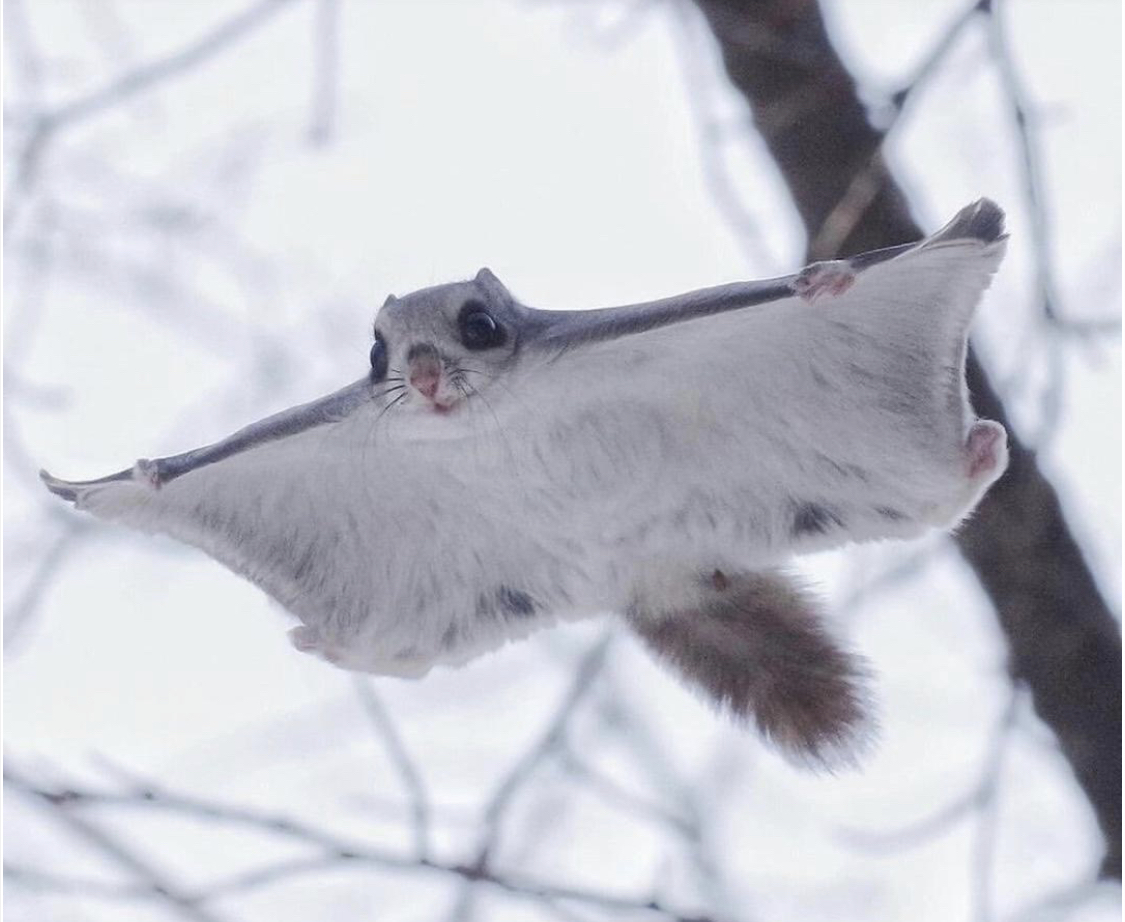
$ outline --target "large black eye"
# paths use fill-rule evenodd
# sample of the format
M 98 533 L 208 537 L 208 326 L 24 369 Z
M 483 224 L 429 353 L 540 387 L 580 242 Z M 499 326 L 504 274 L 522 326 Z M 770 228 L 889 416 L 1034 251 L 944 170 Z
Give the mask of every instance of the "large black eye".
M 385 342 L 377 333 L 375 339 L 370 351 L 370 363 L 371 367 L 370 378 L 371 382 L 377 382 L 382 380 L 386 376 L 388 364 L 387 351 Z
M 481 301 L 469 300 L 462 306 L 458 320 L 459 330 L 462 343 L 469 350 L 478 351 L 498 347 L 506 341 L 506 332 L 488 311 Z

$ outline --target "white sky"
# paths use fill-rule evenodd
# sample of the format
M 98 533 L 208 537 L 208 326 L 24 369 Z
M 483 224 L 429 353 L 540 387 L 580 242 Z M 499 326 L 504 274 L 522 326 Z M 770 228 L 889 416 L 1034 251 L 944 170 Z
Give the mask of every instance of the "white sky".
M 62 398 L 44 405 L 8 397 L 19 440 L 36 462 L 80 478 L 209 441 L 248 420 L 353 379 L 366 360 L 371 314 L 386 294 L 469 276 L 487 264 L 527 303 L 553 308 L 605 306 L 798 267 L 804 240 L 774 171 L 752 138 L 730 144 L 728 158 L 763 241 L 748 251 L 724 223 L 704 181 L 678 16 L 659 3 L 615 31 L 622 6 L 577 2 L 351 0 L 343 4 L 339 117 L 330 146 L 308 145 L 311 5 L 297 4 L 236 49 L 121 112 L 94 119 L 59 140 L 40 183 L 58 200 L 73 243 L 58 255 L 40 308 L 31 296 L 41 269 L 9 256 L 5 281 L 9 370 Z M 335 822 L 393 846 L 403 842 L 396 779 L 374 744 L 347 677 L 290 650 L 281 616 L 260 593 L 200 555 L 103 531 L 83 546 L 47 591 L 34 623 L 5 658 L 5 745 L 16 759 L 89 772 L 95 752 L 185 789 Z M 733 906 L 753 918 L 788 920 L 906 919 L 939 922 L 968 918 L 974 825 L 965 822 L 920 848 L 876 858 L 841 844 L 838 829 L 905 826 L 970 788 L 1007 689 L 1001 644 L 979 592 L 949 550 L 939 550 L 921 578 L 871 600 L 852 620 L 854 639 L 878 668 L 884 728 L 880 748 L 863 774 L 831 778 L 802 775 L 710 715 L 623 641 L 611 654 L 621 695 L 662 741 L 661 755 L 713 806 L 710 834 Z M 1062 309 L 1072 317 L 1112 317 L 1120 311 L 1120 6 L 1110 0 L 1028 0 L 1010 9 L 1012 48 L 1038 112 Z M 967 37 L 908 115 L 890 155 L 923 224 L 934 227 L 971 199 L 987 194 L 1008 207 L 1013 250 L 982 311 L 978 339 L 1026 432 L 1042 421 L 1049 351 L 1033 330 L 1028 226 L 1014 140 L 980 36 Z M 476 810 L 555 705 L 596 625 L 559 630 L 419 683 L 376 684 L 451 820 L 439 838 L 448 850 L 471 841 Z M 1120 595 L 1120 349 L 1111 338 L 1067 347 L 1059 423 L 1040 455 L 1109 594 Z M 1048 736 L 1034 726 L 1026 705 L 1005 768 L 992 888 L 999 920 L 1089 873 L 1097 839 Z M 641 892 L 658 876 L 690 906 L 692 882 L 652 828 L 581 796 L 571 813 L 558 806 L 567 785 L 549 771 L 511 824 L 553 822 L 504 854 L 518 867 L 562 881 Z M 120 68 L 169 52 L 240 7 L 236 3 L 115 2 L 123 32 L 67 0 L 42 0 L 28 13 L 39 48 L 57 62 L 48 96 L 58 102 L 100 85 Z M 233 919 L 294 920 L 376 914 L 380 920 L 443 918 L 453 891 L 433 881 L 349 872 L 301 881 L 222 904 Z M 853 0 L 830 11 L 842 47 L 871 100 L 895 87 L 962 3 Z M 60 512 L 11 465 L 5 472 L 6 602 L 16 600 Z M 133 834 L 170 866 L 220 872 L 271 853 L 259 840 L 221 839 L 210 829 L 138 820 Z M 864 548 L 809 563 L 837 600 L 918 547 Z M 21 802 L 9 803 L 5 836 L 7 859 L 49 865 L 64 841 Z M 582 729 L 604 770 L 650 797 L 660 794 L 605 731 Z M 72 900 L 27 899 L 8 886 L 10 919 L 74 918 Z M 737 120 L 743 109 L 708 61 L 698 61 L 712 112 Z M 148 907 L 82 901 L 82 919 L 167 919 Z M 1120 912 L 1110 893 L 1044 918 L 1107 920 Z M 489 897 L 481 919 L 541 919 L 527 904 Z M 9 99 L 19 99 L 19 73 L 7 72 Z M 191 228 L 162 234 L 155 220 Z

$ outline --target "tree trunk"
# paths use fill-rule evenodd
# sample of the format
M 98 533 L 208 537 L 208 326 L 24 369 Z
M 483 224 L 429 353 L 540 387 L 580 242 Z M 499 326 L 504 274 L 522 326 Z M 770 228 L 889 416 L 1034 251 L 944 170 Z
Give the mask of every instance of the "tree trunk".
M 1101 875 L 1121 879 L 1121 642 L 1119 630 L 1066 523 L 1056 492 L 1038 468 L 1034 453 L 1021 444 L 976 355 L 969 352 L 968 380 L 978 414 L 1002 423 L 1009 432 L 1010 466 L 954 540 L 992 601 L 1009 647 L 1011 672 L 1030 687 L 1037 715 L 1052 729 L 1094 811 L 1107 844 Z M 782 174 L 809 235 L 809 259 L 824 259 L 919 239 L 924 234 L 910 214 L 905 197 L 878 155 L 882 134 L 870 125 L 852 80 L 830 41 L 816 0 L 695 0 L 720 44 L 727 75 L 750 104 L 756 124 Z

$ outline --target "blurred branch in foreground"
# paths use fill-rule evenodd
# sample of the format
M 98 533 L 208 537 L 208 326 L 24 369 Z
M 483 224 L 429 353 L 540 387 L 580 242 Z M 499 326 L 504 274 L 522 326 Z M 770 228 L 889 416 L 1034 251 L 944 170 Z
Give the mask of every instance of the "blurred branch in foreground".
M 241 805 L 174 792 L 143 777 L 115 770 L 125 789 L 109 790 L 75 783 L 39 781 L 5 758 L 4 785 L 35 804 L 124 869 L 136 881 L 119 884 L 101 879 L 87 879 L 11 864 L 4 866 L 7 881 L 25 888 L 74 893 L 102 900 L 157 900 L 194 922 L 219 922 L 212 905 L 223 898 L 331 868 L 375 867 L 442 875 L 463 881 L 470 891 L 483 884 L 554 910 L 570 905 L 620 912 L 640 913 L 677 922 L 709 922 L 716 917 L 687 914 L 671 907 L 656 895 L 632 896 L 550 882 L 494 867 L 491 856 L 500 839 L 502 818 L 516 794 L 548 759 L 560 759 L 567 751 L 567 733 L 580 703 L 594 689 L 613 635 L 608 633 L 585 653 L 575 672 L 575 678 L 539 740 L 531 746 L 500 783 L 485 809 L 485 832 L 475 857 L 469 862 L 446 862 L 423 853 L 404 854 L 335 833 L 329 827 Z M 247 829 L 308 847 L 308 856 L 272 862 L 190 889 L 172 883 L 170 874 L 153 866 L 97 819 L 98 811 L 127 811 L 136 809 L 157 811 L 188 817 L 225 827 Z M 415 799 L 421 797 L 419 780 L 394 731 L 372 709 L 380 710 L 377 700 L 365 695 L 366 704 L 390 757 L 404 776 L 416 775 L 406 783 Z M 468 919 L 472 904 L 468 890 L 458 901 L 455 918 Z M 428 821 L 428 806 L 425 819 L 413 818 L 419 840 Z M 421 839 L 419 849 L 429 848 Z
M 119 105 L 169 79 L 190 71 L 222 51 L 232 46 L 266 21 L 275 13 L 296 0 L 260 0 L 176 52 L 128 71 L 88 94 L 81 95 L 65 103 L 28 114 L 23 127 L 24 134 L 19 152 L 13 158 L 13 175 L 6 188 L 3 223 L 5 233 L 10 230 L 27 195 L 38 177 L 38 166 L 50 142 L 60 129 L 71 126 L 99 113 Z
M 1033 451 L 1020 442 L 1002 402 L 971 349 L 967 375 L 977 411 L 1009 430 L 1010 468 L 955 539 L 992 602 L 1009 645 L 1013 675 L 1029 684 L 1037 714 L 1052 729 L 1096 815 L 1107 845 L 1101 875 L 1121 879 L 1121 643 L 1119 629 L 1070 531 L 1056 493 L 1039 468 Z M 787 0 L 695 0 L 719 43 L 728 77 L 751 105 L 756 125 L 785 180 L 808 233 L 810 260 L 842 256 L 922 238 L 923 234 L 880 153 L 887 133 L 872 126 L 851 77 L 831 44 L 818 3 Z M 1023 102 L 1017 91 L 990 0 L 979 0 L 958 20 L 895 101 L 900 109 L 918 80 L 929 74 L 963 28 L 982 16 L 991 30 L 993 52 L 1019 127 L 1027 190 L 1037 222 L 1044 221 L 1038 177 Z M 1039 269 L 1038 278 L 1043 310 L 1054 321 L 1060 316 L 1050 289 L 1050 270 Z M 1045 225 L 1035 231 L 1038 262 L 1048 261 Z

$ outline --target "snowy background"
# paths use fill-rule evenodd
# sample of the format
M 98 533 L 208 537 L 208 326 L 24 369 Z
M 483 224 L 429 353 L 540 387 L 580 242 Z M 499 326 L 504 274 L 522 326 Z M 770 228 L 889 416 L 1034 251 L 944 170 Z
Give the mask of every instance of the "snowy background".
M 691 7 L 669 2 L 489 0 L 302 0 L 244 5 L 236 0 L 7 0 L 5 7 L 5 753 L 5 911 L 9 920 L 626 920 L 704 917 L 745 920 L 1076 920 L 1118 918 L 1119 889 L 1093 881 L 1102 848 L 1092 815 L 1054 741 L 1007 677 L 1003 640 L 981 591 L 949 541 L 862 548 L 804 561 L 879 676 L 882 740 L 861 771 L 829 776 L 802 772 L 710 713 L 606 622 L 561 628 L 419 683 L 357 680 L 291 650 L 285 617 L 259 592 L 198 553 L 95 524 L 50 499 L 35 480 L 39 466 L 79 479 L 211 441 L 251 420 L 351 381 L 365 370 L 372 314 L 387 294 L 470 276 L 486 264 L 524 301 L 547 309 L 605 306 L 798 268 L 805 241 L 786 192 L 719 68 L 709 35 Z M 1000 76 L 980 30 L 967 29 L 891 136 L 889 159 L 923 225 L 933 228 L 980 194 L 1007 206 L 1013 247 L 977 321 L 976 341 L 1025 439 L 1035 446 L 1107 596 L 1120 598 L 1120 256 L 1121 250 L 1120 5 L 1113 0 L 1005 3 L 1008 44 L 1034 113 L 1060 312 L 1091 327 L 1062 333 L 1036 314 L 1028 206 Z M 876 115 L 966 5 L 960 0 L 853 0 L 825 5 L 834 37 Z M 95 801 L 28 795 L 28 784 Z M 51 131 L 33 118 L 49 110 L 67 113 Z M 489 881 L 464 872 L 484 854 Z

